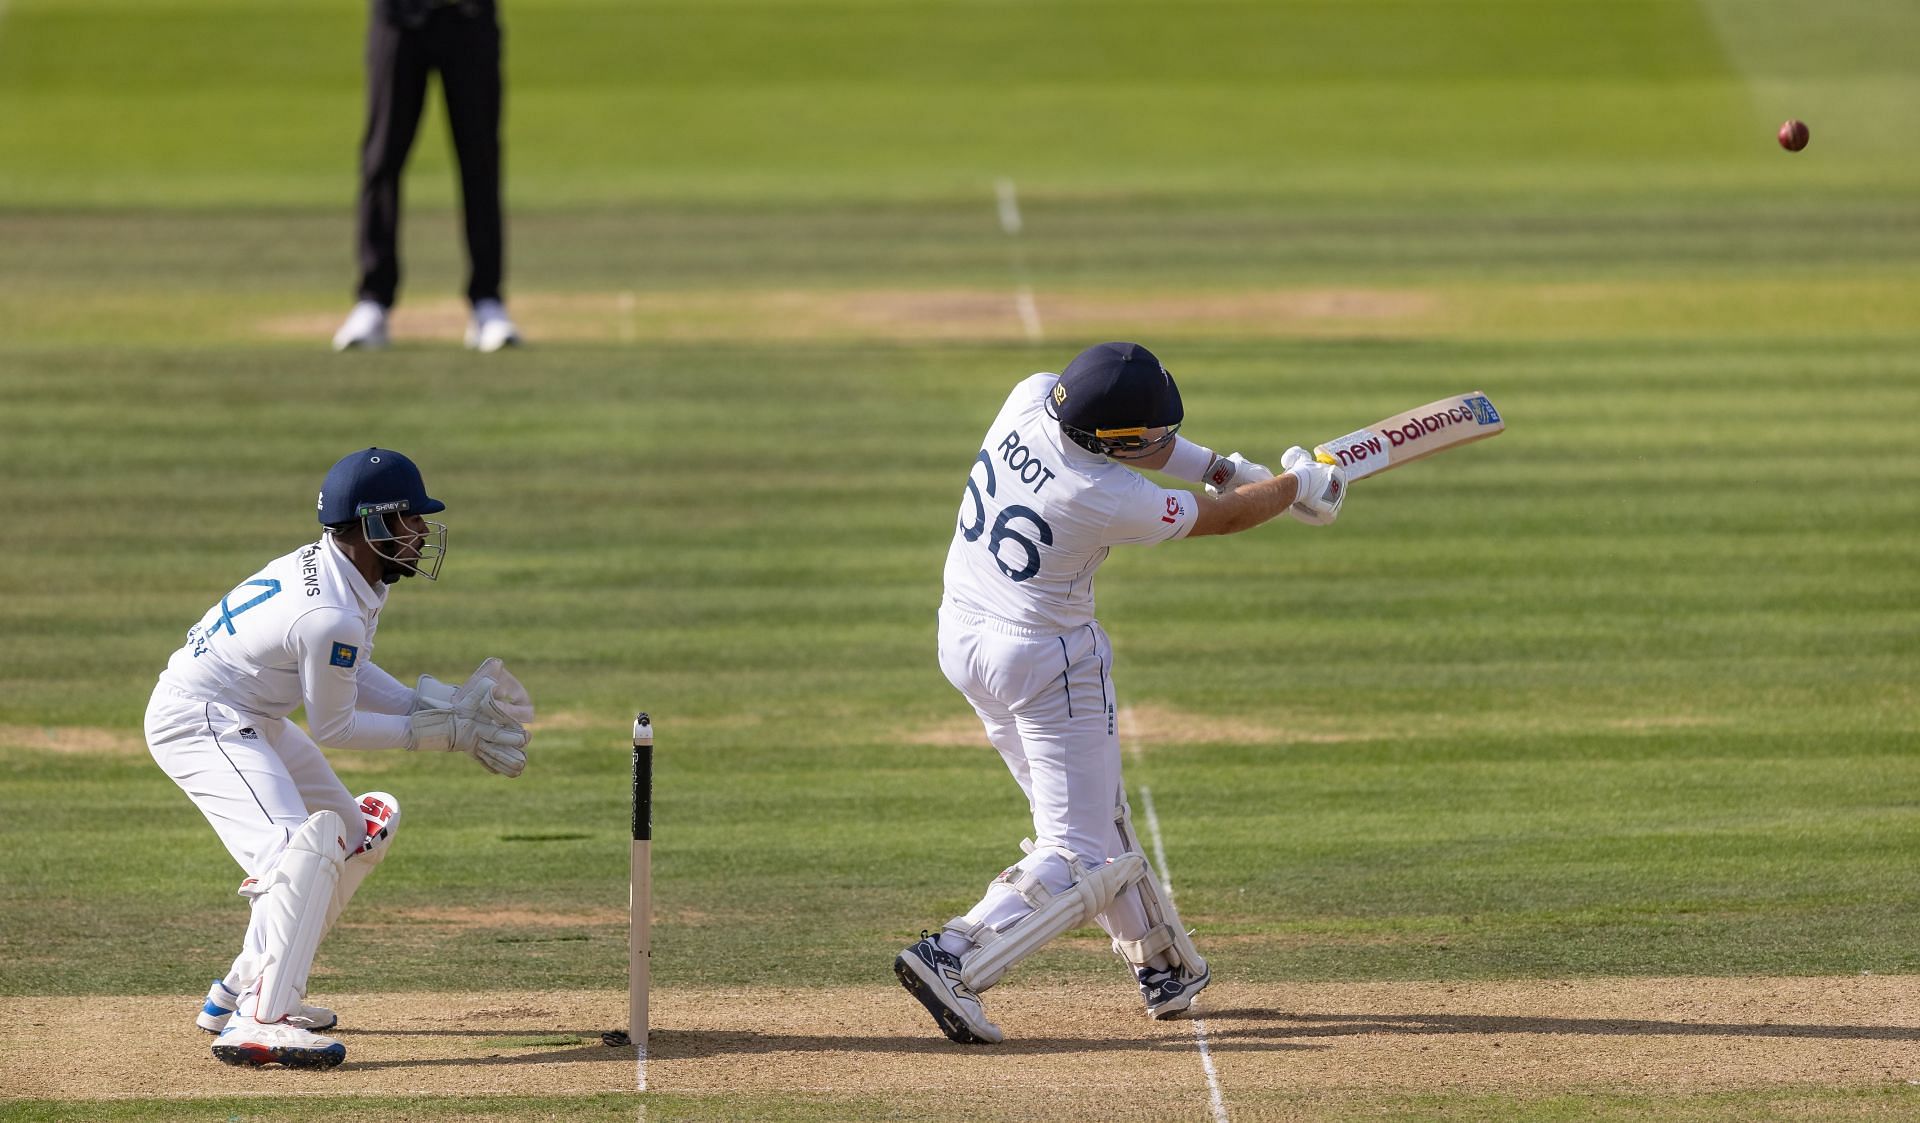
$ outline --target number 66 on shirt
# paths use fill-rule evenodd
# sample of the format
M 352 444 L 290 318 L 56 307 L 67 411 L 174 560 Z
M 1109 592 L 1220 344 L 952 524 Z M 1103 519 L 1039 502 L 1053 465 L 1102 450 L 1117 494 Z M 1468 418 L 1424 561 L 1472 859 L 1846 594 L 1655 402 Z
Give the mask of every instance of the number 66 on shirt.
M 960 609 L 1039 631 L 1065 631 L 1094 620 L 1092 576 L 1114 545 L 1155 543 L 1183 536 L 1193 525 L 1197 509 L 1190 491 L 1165 489 L 1112 458 L 1089 451 L 1063 438 L 1060 425 L 1045 408 L 1058 376 L 1042 372 L 1019 382 L 1002 407 L 968 470 L 956 517 L 956 535 L 948 555 L 945 576 L 948 600 Z
M 1022 503 L 1003 507 L 995 518 L 986 546 L 1002 573 L 1015 582 L 1023 582 L 1038 574 L 1041 563 L 1040 545 L 1052 545 L 1054 538 L 1051 526 L 1038 512 Z M 975 520 L 970 526 L 966 524 L 964 510 L 960 533 L 967 542 L 976 542 L 987 530 L 987 514 L 981 488 L 974 480 L 975 471 L 970 471 L 965 485 L 974 505 Z M 985 496 L 997 497 L 997 475 L 990 454 L 983 448 L 976 457 L 975 470 L 984 469 Z M 1025 552 L 1023 563 L 1018 569 L 1008 564 L 1001 552 L 1002 544 L 1009 541 Z M 1016 520 L 1023 520 L 1031 526 L 1031 537 L 1010 525 Z M 1029 457 L 1027 464 L 1038 463 L 1038 459 Z

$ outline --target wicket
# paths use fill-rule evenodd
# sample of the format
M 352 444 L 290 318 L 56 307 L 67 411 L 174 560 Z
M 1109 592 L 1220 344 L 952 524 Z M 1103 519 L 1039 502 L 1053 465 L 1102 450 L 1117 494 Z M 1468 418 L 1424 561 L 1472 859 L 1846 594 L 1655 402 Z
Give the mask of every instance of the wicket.
M 629 1035 L 637 1050 L 637 1089 L 645 1092 L 649 1026 L 651 887 L 650 857 L 654 743 L 651 717 L 643 711 L 634 718 L 632 741 L 632 838 L 630 856 L 630 906 Z

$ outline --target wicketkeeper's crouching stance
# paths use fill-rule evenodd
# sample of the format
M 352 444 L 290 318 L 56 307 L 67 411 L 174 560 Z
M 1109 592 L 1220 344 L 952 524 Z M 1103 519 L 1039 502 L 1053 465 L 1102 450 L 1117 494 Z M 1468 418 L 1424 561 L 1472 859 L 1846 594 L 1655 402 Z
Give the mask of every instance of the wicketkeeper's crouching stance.
M 340 460 L 326 475 L 318 502 L 321 539 L 271 562 L 224 597 L 194 626 L 161 675 L 145 717 L 151 755 L 201 810 L 247 876 L 239 890 L 252 904 L 242 949 L 225 976 L 214 981 L 195 1023 L 218 1035 L 211 1052 L 226 1064 L 329 1068 L 345 1060 L 345 1045 L 318 1032 L 338 1024 L 334 1011 L 306 1004 L 308 975 L 319 945 L 363 880 L 385 857 L 400 819 L 399 805 L 389 793 L 349 794 L 318 747 L 465 751 L 494 773 L 517 777 L 524 768 L 533 706 L 525 688 L 494 658 L 457 687 L 423 675 L 411 689 L 371 662 L 378 616 L 393 582 L 414 575 L 436 578 L 445 549 L 446 527 L 423 518 L 445 508 L 427 494 L 415 464 L 396 452 L 373 447 Z M 311 736 L 286 718 L 304 704 Z
M 1184 416 L 1178 387 L 1156 357 L 1134 343 L 1108 343 L 1085 350 L 1060 375 L 1036 374 L 1015 386 L 972 462 L 946 564 L 938 643 L 942 670 L 972 705 L 1030 803 L 1035 833 L 1022 861 L 1002 872 L 972 909 L 904 950 L 895 961 L 896 975 L 956 1043 L 1000 1042 L 1004 1032 L 987 1018 L 979 996 L 1015 964 L 1071 928 L 1098 922 L 1133 971 L 1151 1018 L 1169 1018 L 1187 1010 L 1210 979 L 1209 969 L 1141 853 L 1124 796 L 1109 639 L 1094 617 L 1093 574 L 1113 546 L 1245 531 L 1286 511 L 1314 526 L 1333 522 L 1344 501 L 1345 476 L 1297 446 L 1286 451 L 1281 476 L 1238 455 L 1220 456 L 1175 434 Z M 1137 466 L 1206 485 L 1205 492 L 1164 489 L 1131 470 Z

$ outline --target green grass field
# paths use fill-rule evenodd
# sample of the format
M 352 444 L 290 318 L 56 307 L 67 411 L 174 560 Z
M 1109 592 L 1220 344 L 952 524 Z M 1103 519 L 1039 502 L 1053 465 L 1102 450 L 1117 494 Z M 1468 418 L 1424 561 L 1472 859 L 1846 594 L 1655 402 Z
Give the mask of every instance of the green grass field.
M 1509 418 L 1506 436 L 1358 487 L 1340 522 L 1115 554 L 1100 585 L 1122 702 L 1138 715 L 1129 782 L 1152 788 L 1182 908 L 1222 978 L 1251 983 L 1920 974 L 1920 696 L 1920 450 L 1920 81 L 1906 59 L 1920 16 L 1876 2 L 1072 3 L 508 0 L 510 290 L 533 346 L 484 360 L 420 335 L 381 355 L 331 355 L 324 341 L 351 298 L 350 213 L 363 11 L 317 0 L 0 0 L 0 852 L 0 996 L 191 995 L 224 965 L 244 918 L 230 859 L 138 742 L 147 691 L 184 630 L 224 589 L 312 534 L 311 492 L 335 457 L 371 442 L 408 450 L 448 504 L 453 546 L 438 585 L 398 589 L 382 623 L 381 665 L 450 678 L 499 653 L 528 681 L 546 718 L 526 777 L 509 784 L 461 759 L 334 753 L 348 787 L 399 793 L 410 823 L 321 955 L 315 985 L 337 993 L 624 985 L 627 718 L 644 707 L 659 721 L 655 984 L 675 988 L 889 987 L 893 951 L 972 901 L 1027 827 L 1014 787 L 986 745 L 959 749 L 969 715 L 932 657 L 941 562 L 975 443 L 1012 382 L 1103 338 L 1140 337 L 1181 379 L 1193 438 L 1264 459 L 1451 391 L 1484 388 Z M 1223 1092 L 1249 1118 L 1892 1118 L 1920 1111 L 1920 1087 L 1812 1081 L 1716 1090 L 1526 1086 L 1503 1091 Z M 410 174 L 403 315 L 457 293 L 461 279 L 443 122 L 433 117 Z M 680 1087 L 648 1100 L 649 1119 L 889 1119 L 900 1106 L 861 1089 L 769 1095 Z M 138 1100 L 0 1099 L 0 1119 L 270 1118 L 278 1100 L 166 1087 Z M 414 1096 L 382 1104 L 400 1118 L 632 1118 L 639 1098 L 583 1094 L 519 1099 Z M 1022 968 L 1022 979 L 1113 987 L 1114 963 L 1084 932 Z M 1050 325 L 1034 342 L 1015 317 L 1016 252 Z M 994 217 L 996 179 L 1018 183 L 1026 229 L 1011 242 Z M 1792 157 L 1771 140 L 1782 117 L 1806 117 L 1814 142 Z M 911 330 L 862 310 L 917 295 Z M 999 318 L 942 319 L 963 296 Z

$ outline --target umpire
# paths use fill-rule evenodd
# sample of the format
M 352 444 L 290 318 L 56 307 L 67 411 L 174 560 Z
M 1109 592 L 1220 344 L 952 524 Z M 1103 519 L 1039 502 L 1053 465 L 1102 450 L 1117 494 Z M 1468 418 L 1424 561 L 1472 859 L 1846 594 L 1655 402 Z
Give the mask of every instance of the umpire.
M 362 145 L 357 216 L 359 277 L 356 305 L 333 339 L 335 349 L 384 347 L 388 341 L 388 312 L 396 298 L 400 274 L 397 245 L 402 174 L 423 111 L 430 71 L 439 71 L 459 167 L 469 268 L 467 295 L 473 313 L 465 337 L 467 347 L 489 352 L 520 342 L 517 331 L 507 316 L 501 298 L 504 241 L 501 196 L 502 36 L 494 0 L 372 0 L 366 45 L 367 119 Z

